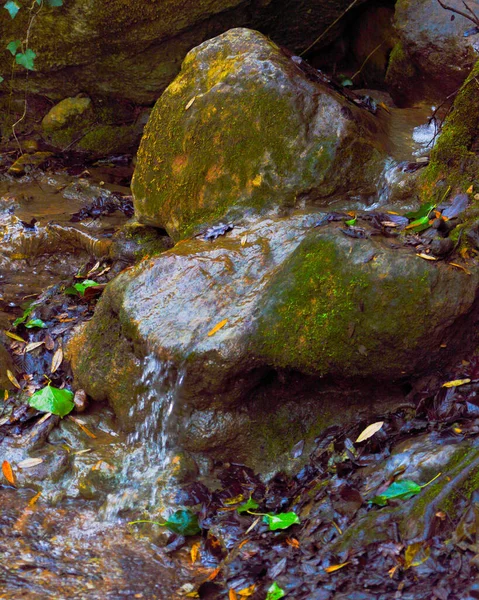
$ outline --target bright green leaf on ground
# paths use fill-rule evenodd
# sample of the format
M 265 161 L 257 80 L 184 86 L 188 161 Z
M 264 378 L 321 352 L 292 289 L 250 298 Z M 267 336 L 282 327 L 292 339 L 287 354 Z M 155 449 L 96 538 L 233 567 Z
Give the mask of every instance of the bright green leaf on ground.
M 8 49 L 12 55 L 15 56 L 19 47 L 22 45 L 21 40 L 19 40 L 18 39 L 10 42 L 6 47 L 7 51 Z
M 27 49 L 24 53 L 20 53 L 16 54 L 15 59 L 18 64 L 24 67 L 28 70 L 34 70 L 34 59 L 36 58 L 36 54 L 32 49 Z
M 285 591 L 282 588 L 281 589 L 275 581 L 268 589 L 267 592 L 266 600 L 278 600 L 282 598 L 286 595 Z
M 72 286 L 65 289 L 65 294 L 76 295 L 84 296 L 86 288 L 97 286 L 101 285 L 96 282 L 92 280 L 87 279 L 82 282 L 77 283 Z
M 300 520 L 296 513 L 292 512 L 282 513 L 276 515 L 268 514 L 264 515 L 263 521 L 269 524 L 269 529 L 273 531 L 279 529 L 286 529 L 295 524 L 299 524 Z
M 388 500 L 403 499 L 405 500 L 409 499 L 421 491 L 421 486 L 415 482 L 407 480 L 396 482 L 394 482 L 381 494 L 372 498 L 369 502 L 381 506 L 387 506 Z
M 32 319 L 28 321 L 25 323 L 25 327 L 30 329 L 33 328 L 46 328 L 47 326 L 41 319 L 37 318 L 36 319 Z
M 423 204 L 417 211 L 408 212 L 403 215 L 410 220 L 414 221 L 420 219 L 424 217 L 428 217 L 430 212 L 437 206 L 432 203 Z
M 24 312 L 22 316 L 17 318 L 13 323 L 13 326 L 16 327 L 21 324 L 25 322 L 33 311 L 35 307 L 31 306 L 30 305 Z
M 420 232 L 430 227 L 429 217 L 427 215 L 413 221 L 408 225 L 406 226 L 405 230 L 410 230 L 414 232 Z
M 12 0 L 8 0 L 4 5 L 4 7 L 9 13 L 12 19 L 15 18 L 16 14 L 17 14 L 21 7 L 18 3 Z
M 257 502 L 251 498 L 249 498 L 246 502 L 237 507 L 237 510 L 240 514 L 248 511 L 257 509 L 259 506 Z
M 180 535 L 187 536 L 195 535 L 201 532 L 201 528 L 199 527 L 197 515 L 188 510 L 179 510 L 172 514 L 168 520 L 163 524 L 171 531 Z
M 357 220 L 357 218 L 355 217 L 353 218 L 344 222 L 348 226 L 354 226 L 356 224 Z
M 75 406 L 73 401 L 74 393 L 65 389 L 59 389 L 49 385 L 44 388 L 34 393 L 29 400 L 29 405 L 40 411 L 52 413 L 61 417 L 65 416 L 71 412 Z

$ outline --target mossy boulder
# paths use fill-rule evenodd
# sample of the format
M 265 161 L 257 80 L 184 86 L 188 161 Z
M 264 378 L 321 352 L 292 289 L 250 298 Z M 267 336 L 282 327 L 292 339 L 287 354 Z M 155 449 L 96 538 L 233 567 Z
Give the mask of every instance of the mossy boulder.
M 300 211 L 286 218 L 275 217 L 244 223 L 216 241 L 185 240 L 160 256 L 148 258 L 121 274 L 107 286 L 94 317 L 72 343 L 72 361 L 76 384 L 97 400 L 108 400 L 123 426 L 129 430 L 145 418 L 151 393 L 175 398 L 175 412 L 180 420 L 180 442 L 190 451 L 214 449 L 219 456 L 239 451 L 241 436 L 234 441 L 235 433 L 243 431 L 250 447 L 266 446 L 264 424 L 278 418 L 280 407 L 289 402 L 290 414 L 304 415 L 304 407 L 275 392 L 267 401 L 257 393 L 276 371 L 284 374 L 285 382 L 291 373 L 316 378 L 308 389 L 322 389 L 321 376 L 336 383 L 327 395 L 316 394 L 317 414 L 311 407 L 311 419 L 298 416 L 305 426 L 317 427 L 330 421 L 321 403 L 331 399 L 337 415 L 349 406 L 349 394 L 337 393 L 345 381 L 364 382 L 356 385 L 362 395 L 367 381 L 383 386 L 394 380 L 400 383 L 446 365 L 449 359 L 477 344 L 476 326 L 479 308 L 476 299 L 479 273 L 469 275 L 444 263 L 425 261 L 409 249 L 391 248 L 388 239 L 353 239 L 341 233 L 341 225 L 331 224 L 315 230 L 319 214 Z M 305 433 L 300 427 L 295 433 L 293 443 Z M 271 448 L 283 445 L 277 439 Z
M 141 104 L 153 103 L 178 72 L 181 62 L 188 51 L 202 42 L 231 28 L 252 23 L 279 42 L 300 53 L 329 25 L 335 21 L 350 4 L 349 0 L 298 0 L 294 3 L 284 0 L 211 0 L 204 2 L 185 0 L 180 4 L 174 0 L 70 0 L 61 7 L 49 7 L 44 3 L 29 32 L 29 45 L 36 53 L 35 70 L 29 73 L 28 84 L 23 67 L 15 66 L 13 81 L 9 77 L 12 65 L 12 56 L 5 49 L 10 41 L 25 38 L 31 12 L 24 6 L 13 20 L 5 10 L 0 15 L 0 44 L 4 51 L 0 53 L 0 72 L 5 78 L 4 89 L 23 90 L 28 85 L 29 93 L 38 93 L 57 100 L 83 92 L 94 98 L 99 95 L 125 99 Z
M 434 101 L 443 101 L 450 94 L 456 91 L 466 78 L 478 57 L 477 36 L 464 37 L 464 33 L 473 27 L 472 22 L 461 16 L 456 14 L 454 19 L 451 18 L 452 13 L 442 8 L 436 0 L 398 0 L 395 6 L 395 27 L 398 38 L 397 43 L 391 54 L 386 80 L 395 100 L 400 103 L 411 103 L 423 100 Z M 465 10 L 459 3 L 452 6 Z
M 368 197 L 376 193 L 375 185 L 383 168 L 383 153 L 373 138 L 379 127 L 374 116 L 322 85 L 310 81 L 295 62 L 262 34 L 246 29 L 234 29 L 197 47 L 187 55 L 180 73 L 155 105 L 141 143 L 132 186 L 136 217 L 143 223 L 164 228 L 176 240 L 189 235 L 205 223 L 274 208 L 294 207 L 305 201 L 327 204 L 339 194 Z

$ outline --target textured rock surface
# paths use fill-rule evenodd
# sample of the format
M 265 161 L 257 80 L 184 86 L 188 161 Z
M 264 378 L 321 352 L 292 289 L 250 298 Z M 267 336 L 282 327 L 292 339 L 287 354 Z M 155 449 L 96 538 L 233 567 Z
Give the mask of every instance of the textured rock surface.
M 7 376 L 7 370 L 13 370 L 12 361 L 10 356 L 0 340 L 0 389 L 12 389 L 13 387 Z
M 142 362 L 149 353 L 170 366 L 173 382 L 185 371 L 177 394 L 182 422 L 182 441 L 191 450 L 228 446 L 227 440 L 236 431 L 249 428 L 248 410 L 254 388 L 275 370 L 333 377 L 337 381 L 355 378 L 386 381 L 416 376 L 443 363 L 448 356 L 474 343 L 474 324 L 478 318 L 475 297 L 479 277 L 417 257 L 411 249 L 391 249 L 385 240 L 355 240 L 343 235 L 336 224 L 313 230 L 317 215 L 300 213 L 288 218 L 272 218 L 238 227 L 216 242 L 185 241 L 159 257 L 142 261 L 138 266 L 121 274 L 108 286 L 92 320 L 72 344 L 71 351 L 77 384 L 98 401 L 108 399 L 123 425 L 130 429 L 143 414 L 131 412 L 142 392 Z M 185 426 L 184 421 L 192 411 L 197 416 Z M 221 322 L 223 326 L 211 336 L 212 329 Z M 209 431 L 209 438 L 192 432 Z M 347 395 L 342 398 L 343 406 L 349 403 Z M 336 411 L 342 403 L 334 400 Z M 264 399 L 257 405 L 265 407 Z
M 286 0 L 187 0 L 179 4 L 174 0 L 71 0 L 59 8 L 43 8 L 31 29 L 30 46 L 37 53 L 36 72 L 29 73 L 28 90 L 59 99 L 83 92 L 91 96 L 102 95 L 113 96 L 144 104 L 154 102 L 178 72 L 182 59 L 192 47 L 232 27 L 248 24 L 261 27 L 277 41 L 298 52 L 303 49 L 340 15 L 349 4 L 349 0 L 299 0 L 293 3 Z M 28 11 L 22 9 L 13 21 L 5 10 L 0 16 L 1 44 L 3 48 L 13 39 L 24 39 L 27 26 Z M 7 51 L 0 54 L 0 72 L 5 76 L 11 70 L 11 56 Z M 25 71 L 18 68 L 18 75 L 13 82 L 14 89 L 22 89 L 25 85 Z
M 451 12 L 443 9 L 436 0 L 399 0 L 396 5 L 395 14 L 395 25 L 399 40 L 392 52 L 387 77 L 387 81 L 396 100 L 404 102 L 413 102 L 419 100 L 443 101 L 447 95 L 458 89 L 467 76 L 478 56 L 479 50 L 479 36 L 464 37 L 464 32 L 472 28 L 474 23 L 457 14 L 451 21 Z M 473 0 L 468 4 L 479 15 L 479 2 Z M 464 11 L 464 7 L 460 1 L 445 3 Z
M 143 223 L 165 228 L 172 237 L 177 239 L 192 233 L 205 223 L 275 207 L 291 207 L 308 200 L 327 205 L 338 194 L 369 197 L 374 194 L 383 166 L 383 154 L 374 138 L 380 127 L 374 116 L 326 88 L 310 81 L 294 62 L 262 34 L 247 29 L 235 29 L 203 44 L 189 53 L 178 76 L 155 105 L 142 140 L 132 187 L 137 218 Z

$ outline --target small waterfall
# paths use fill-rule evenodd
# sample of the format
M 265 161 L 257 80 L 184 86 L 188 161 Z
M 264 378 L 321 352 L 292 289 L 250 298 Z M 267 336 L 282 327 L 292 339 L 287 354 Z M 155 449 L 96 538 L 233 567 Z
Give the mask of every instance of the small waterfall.
M 114 519 L 121 510 L 133 509 L 139 513 L 143 510 L 154 510 L 161 503 L 160 494 L 168 479 L 170 457 L 169 452 L 169 440 L 174 437 L 175 423 L 174 410 L 184 377 L 184 371 L 180 372 L 169 362 L 160 361 L 153 353 L 146 357 L 140 384 L 144 391 L 130 410 L 130 416 L 136 423 L 135 430 L 127 436 L 125 459 L 118 480 L 118 490 L 108 496 L 102 508 L 103 518 Z

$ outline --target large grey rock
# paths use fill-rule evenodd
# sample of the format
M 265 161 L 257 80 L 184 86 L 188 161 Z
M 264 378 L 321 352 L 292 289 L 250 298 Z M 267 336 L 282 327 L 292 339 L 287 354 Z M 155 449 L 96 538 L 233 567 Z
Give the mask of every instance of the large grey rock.
M 173 238 L 178 239 L 190 234 L 207 222 L 274 208 L 289 208 L 310 201 L 324 206 L 341 194 L 368 199 L 377 192 L 376 185 L 383 170 L 385 155 L 378 140 L 381 127 L 377 118 L 323 84 L 310 81 L 297 64 L 261 33 L 245 29 L 234 29 L 197 47 L 186 56 L 182 70 L 155 105 L 141 142 L 132 187 L 136 215 L 140 222 L 166 229 Z
M 475 62 L 479 57 L 479 35 L 464 37 L 464 32 L 473 28 L 473 23 L 458 14 L 452 19 L 452 13 L 442 8 L 436 0 L 400 0 L 396 3 L 395 14 L 395 26 L 399 40 L 392 52 L 386 80 L 396 100 L 411 103 L 419 100 L 442 101 L 450 94 L 456 91 L 466 78 Z M 460 0 L 453 0 L 445 3 L 464 12 L 465 8 Z M 479 2 L 475 0 L 468 0 L 469 5 L 479 16 Z

